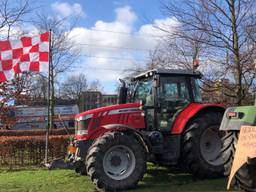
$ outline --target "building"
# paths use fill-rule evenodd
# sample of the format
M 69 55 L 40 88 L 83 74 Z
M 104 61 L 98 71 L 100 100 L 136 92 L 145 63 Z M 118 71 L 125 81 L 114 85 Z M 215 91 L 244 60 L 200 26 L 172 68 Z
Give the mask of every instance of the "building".
M 90 110 L 88 109 L 92 109 L 97 108 L 101 106 L 102 96 L 101 92 L 97 91 L 85 91 L 87 92 L 83 92 L 79 102 L 79 108 L 80 112 Z
M 102 94 L 101 92 L 97 91 L 85 91 L 87 92 L 83 92 L 79 102 L 79 108 L 80 112 L 105 106 L 117 104 L 118 102 L 118 96 L 114 94 Z
M 106 94 L 102 95 L 102 106 L 107 106 L 115 104 L 119 103 L 118 102 L 118 96 L 114 94 L 111 94 L 107 95 L 109 94 Z

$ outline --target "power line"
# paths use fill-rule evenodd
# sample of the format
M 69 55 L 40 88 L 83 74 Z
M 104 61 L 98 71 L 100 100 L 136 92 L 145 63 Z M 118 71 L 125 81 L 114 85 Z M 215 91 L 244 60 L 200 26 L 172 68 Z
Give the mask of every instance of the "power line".
M 115 49 L 124 49 L 129 50 L 140 51 L 144 52 L 145 50 L 145 52 L 154 51 L 151 49 L 141 49 L 129 47 L 115 46 L 108 46 L 100 45 L 85 43 L 78 43 L 78 45 L 87 46 L 97 47 L 100 48 Z
M 95 67 L 86 67 L 87 69 L 96 70 L 100 70 L 109 71 L 122 72 L 125 70 L 123 69 L 119 69 L 109 68 Z
M 135 36 L 144 37 L 146 36 L 152 38 L 162 38 L 165 36 L 163 35 L 155 35 L 147 33 L 140 34 L 132 33 L 134 34 L 125 32 L 117 31 L 106 30 L 96 29 L 87 29 L 85 30 L 91 31 L 104 32 L 118 34 L 122 35 Z
M 138 63 L 137 61 L 143 62 L 147 62 L 147 60 L 143 59 L 137 59 L 131 58 L 121 57 L 123 58 L 119 57 L 106 57 L 93 55 L 83 54 L 81 56 L 93 58 L 105 59 L 116 60 L 123 60 L 136 62 Z
M 87 66 L 85 67 L 86 69 L 97 70 L 112 71 L 119 72 L 123 72 L 127 69 L 120 69 L 122 68 L 118 69 L 112 68 L 98 67 L 93 67 Z M 133 69 L 129 68 L 129 71 L 138 71 L 138 68 L 137 70 L 136 66 L 133 67 L 136 69 Z M 77 67 L 78 69 L 78 66 Z

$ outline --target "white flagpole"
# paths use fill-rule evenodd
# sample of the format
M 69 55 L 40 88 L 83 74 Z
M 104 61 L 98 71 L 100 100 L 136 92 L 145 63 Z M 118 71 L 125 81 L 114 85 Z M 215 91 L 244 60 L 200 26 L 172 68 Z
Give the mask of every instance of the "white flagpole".
M 49 144 L 49 131 L 51 128 L 50 117 L 51 119 L 51 110 L 50 106 L 51 88 L 50 89 L 51 78 L 52 56 L 52 40 L 51 42 L 52 35 L 52 31 L 50 28 L 49 33 L 49 59 L 48 76 L 48 90 L 47 107 L 48 111 L 47 118 L 47 123 L 45 145 L 45 164 L 49 163 L 48 162 L 48 158 Z

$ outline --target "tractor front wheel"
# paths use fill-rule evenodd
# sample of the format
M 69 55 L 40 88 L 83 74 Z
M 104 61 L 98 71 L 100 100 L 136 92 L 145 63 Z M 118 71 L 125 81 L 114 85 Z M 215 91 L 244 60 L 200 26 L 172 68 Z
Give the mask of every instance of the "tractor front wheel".
M 200 178 L 214 178 L 218 177 L 223 176 L 223 161 L 221 157 L 221 135 L 219 131 L 219 127 L 222 119 L 222 113 L 218 112 L 209 112 L 204 115 L 199 116 L 190 122 L 183 134 L 182 143 L 182 151 L 181 162 L 187 171 L 196 176 Z
M 96 140 L 90 148 L 86 159 L 87 165 L 87 172 L 98 189 L 102 190 L 123 190 L 135 187 L 142 178 L 146 170 L 146 158 L 145 151 L 143 147 L 137 139 L 124 133 L 120 132 L 109 132 Z
M 250 161 L 242 166 L 236 173 L 234 178 L 233 179 L 232 183 L 237 186 L 241 189 L 245 191 L 252 192 L 256 192 L 256 167 L 255 160 L 251 160 L 253 161 L 251 163 Z M 224 165 L 225 173 L 224 171 L 225 176 L 229 176 L 231 171 L 232 165 L 233 162 L 236 149 L 236 145 L 238 140 L 239 132 L 237 131 L 228 131 L 225 136 L 222 140 L 223 144 L 222 151 L 222 156 L 224 161 Z

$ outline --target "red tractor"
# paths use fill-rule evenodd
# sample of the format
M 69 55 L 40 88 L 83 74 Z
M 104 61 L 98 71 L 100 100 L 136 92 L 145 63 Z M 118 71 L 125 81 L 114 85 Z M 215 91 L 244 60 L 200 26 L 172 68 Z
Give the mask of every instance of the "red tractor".
M 73 151 L 77 151 L 71 157 L 77 172 L 87 173 L 96 185 L 98 189 L 109 190 L 121 190 L 135 187 L 142 178 L 146 170 L 146 161 L 165 166 L 178 166 L 187 170 L 187 171 L 200 178 L 209 178 L 218 177 L 223 175 L 223 163 L 220 153 L 222 145 L 221 140 L 221 136 L 218 130 L 224 113 L 223 105 L 202 103 L 199 91 L 198 79 L 202 77 L 199 72 L 176 70 L 156 69 L 151 70 L 139 75 L 132 79 L 128 89 L 124 83 L 120 90 L 120 95 L 119 102 L 121 104 L 94 109 L 81 113 L 76 116 L 76 131 Z

